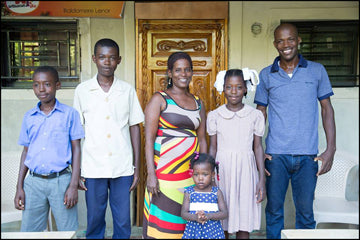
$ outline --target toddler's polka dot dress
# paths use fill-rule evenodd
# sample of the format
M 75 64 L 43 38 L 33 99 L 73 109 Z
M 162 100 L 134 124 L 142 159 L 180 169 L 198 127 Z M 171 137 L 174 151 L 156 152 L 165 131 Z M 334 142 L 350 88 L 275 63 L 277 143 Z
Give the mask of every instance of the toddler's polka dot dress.
M 225 239 L 224 231 L 221 225 L 220 220 L 209 220 L 203 224 L 199 223 L 195 221 L 188 221 L 182 238 L 185 239 Z M 194 215 L 197 210 L 203 210 L 208 213 L 218 212 L 218 202 L 217 195 L 218 187 L 213 186 L 211 192 L 196 192 L 193 185 L 184 190 L 190 194 L 190 207 L 189 212 Z

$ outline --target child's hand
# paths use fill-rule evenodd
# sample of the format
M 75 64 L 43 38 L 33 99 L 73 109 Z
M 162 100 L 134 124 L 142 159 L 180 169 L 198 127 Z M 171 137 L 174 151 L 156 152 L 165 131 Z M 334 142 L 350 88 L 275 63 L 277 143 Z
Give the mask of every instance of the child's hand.
M 79 182 L 78 188 L 79 190 L 83 190 L 87 191 L 87 187 L 86 189 L 84 182 L 85 184 L 85 179 L 82 177 L 80 177 Z
M 76 205 L 78 201 L 78 188 L 77 190 L 76 186 L 72 186 L 70 185 L 65 193 L 64 200 L 64 205 L 66 205 L 66 208 L 69 209 Z
M 14 204 L 16 209 L 20 210 L 24 210 L 25 208 L 25 192 L 22 190 L 18 190 L 16 193 L 16 195 L 14 199 Z
M 255 194 L 256 199 L 256 203 L 260 203 L 261 202 L 265 199 L 266 195 L 266 191 L 265 184 L 260 182 L 258 182 L 256 186 L 256 196 Z
M 197 211 L 195 214 L 197 215 L 197 222 L 202 223 L 200 224 L 204 224 L 208 219 L 204 211 L 202 209 L 201 211 Z

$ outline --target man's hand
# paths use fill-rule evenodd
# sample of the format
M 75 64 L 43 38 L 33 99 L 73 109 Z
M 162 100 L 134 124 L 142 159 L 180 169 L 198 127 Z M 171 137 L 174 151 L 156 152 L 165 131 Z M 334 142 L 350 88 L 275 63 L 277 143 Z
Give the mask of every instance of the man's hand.
M 264 162 L 266 159 L 271 160 L 272 160 L 272 156 L 267 154 L 264 154 L 264 159 L 265 157 Z M 269 171 L 265 168 L 265 172 L 266 176 L 270 176 L 271 175 Z
M 314 158 L 314 161 L 322 161 L 321 167 L 320 168 L 316 175 L 318 176 L 326 173 L 331 170 L 331 169 L 333 162 L 335 151 L 332 153 L 328 151 L 326 151 L 319 155 L 319 156 Z

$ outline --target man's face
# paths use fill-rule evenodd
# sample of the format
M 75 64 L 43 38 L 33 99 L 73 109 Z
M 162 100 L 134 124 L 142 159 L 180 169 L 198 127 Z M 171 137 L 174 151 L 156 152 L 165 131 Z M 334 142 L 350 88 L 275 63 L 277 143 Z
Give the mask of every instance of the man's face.
M 279 54 L 282 60 L 289 61 L 291 61 L 298 56 L 298 44 L 301 43 L 301 38 L 297 36 L 297 33 L 295 28 L 291 26 L 287 26 L 285 25 L 277 30 L 274 34 L 274 38 L 275 38 L 273 43 Z

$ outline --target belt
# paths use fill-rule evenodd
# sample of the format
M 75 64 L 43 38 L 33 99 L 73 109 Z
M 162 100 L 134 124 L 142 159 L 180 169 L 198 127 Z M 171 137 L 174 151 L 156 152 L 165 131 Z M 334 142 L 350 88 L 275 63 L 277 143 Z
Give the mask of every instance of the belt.
M 70 173 L 71 171 L 69 167 L 67 167 L 61 171 L 56 173 L 44 174 L 38 174 L 32 171 L 30 171 L 30 175 L 46 179 L 56 178 L 57 177 L 67 173 Z

